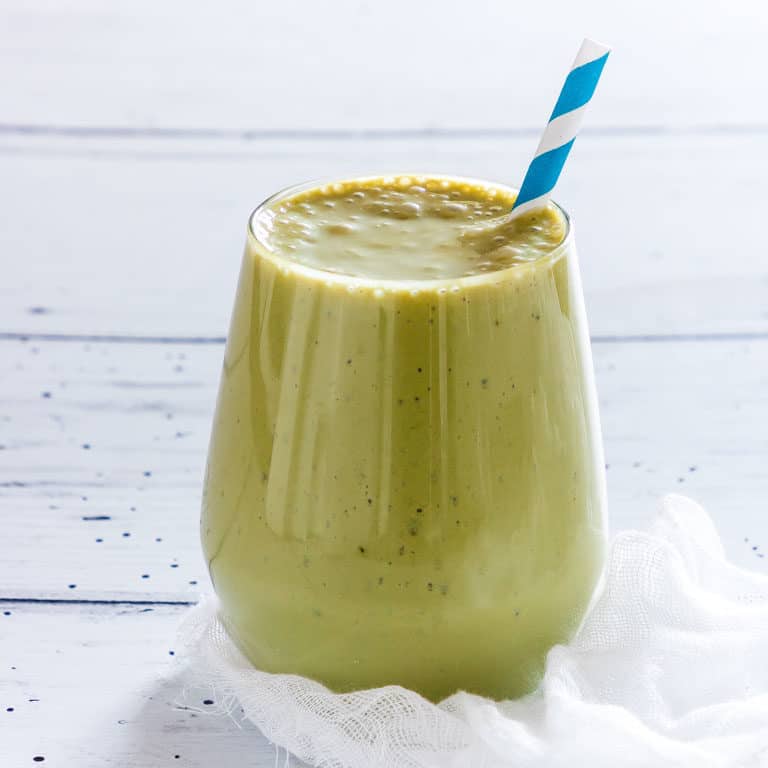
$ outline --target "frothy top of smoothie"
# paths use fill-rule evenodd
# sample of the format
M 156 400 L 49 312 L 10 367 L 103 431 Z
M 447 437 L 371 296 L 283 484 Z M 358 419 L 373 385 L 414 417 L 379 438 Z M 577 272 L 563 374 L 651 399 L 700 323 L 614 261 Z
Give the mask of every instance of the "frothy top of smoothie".
M 266 248 L 302 265 L 332 273 L 372 279 L 417 281 L 459 278 L 502 270 L 517 264 L 534 261 L 554 250 L 564 239 L 568 226 L 563 215 L 554 205 L 509 220 L 505 217 L 514 203 L 515 193 L 510 189 L 449 178 L 414 176 L 350 180 L 307 189 L 287 198 L 278 199 L 257 212 L 252 223 L 257 236 Z

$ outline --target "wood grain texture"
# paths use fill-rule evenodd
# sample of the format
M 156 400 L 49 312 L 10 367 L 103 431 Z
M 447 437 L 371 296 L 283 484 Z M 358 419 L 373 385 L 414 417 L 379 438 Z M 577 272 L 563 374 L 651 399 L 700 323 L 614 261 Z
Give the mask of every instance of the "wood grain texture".
M 217 706 L 215 690 L 197 685 L 183 662 L 174 655 L 177 626 L 186 608 L 163 606 L 95 605 L 24 605 L 0 602 L 0 766 L 14 768 L 37 765 L 33 757 L 45 757 L 41 765 L 56 768 L 213 768 L 285 767 L 288 755 L 270 744 L 250 722 L 212 712 Z M 296 768 L 301 764 L 294 759 L 289 765 Z
M 0 175 L 4 179 L 0 261 L 10 278 L 0 282 L 0 331 L 205 336 L 226 334 L 249 209 L 274 190 L 311 177 L 419 168 L 514 181 L 527 161 L 535 139 L 471 139 L 224 141 L 55 139 L 40 137 L 0 141 Z M 577 217 L 577 235 L 592 332 L 597 335 L 768 332 L 768 267 L 761 235 L 765 204 L 761 191 L 768 176 L 767 135 L 584 137 L 576 147 L 557 196 Z
M 74 0 L 63 5 L 52 0 L 6 0 L 0 8 L 0 23 L 6 43 L 0 50 L 0 71 L 14 73 L 15 87 L 5 91 L 0 110 L 0 121 L 17 123 L 247 129 L 541 127 L 551 110 L 554 97 L 585 33 L 610 43 L 615 48 L 590 117 L 590 125 L 684 125 L 765 122 L 768 112 L 762 94 L 768 57 L 764 43 L 768 22 L 760 0 L 699 2 L 651 0 L 629 6 L 604 0 L 583 0 L 578 3 L 537 4 L 487 0 L 472 2 L 338 0 L 332 4 L 287 0 L 278 3 L 230 0 L 209 4 L 120 0 L 105 4 L 89 0 Z
M 208 582 L 198 540 L 199 503 L 209 429 L 223 349 L 221 345 L 107 344 L 3 342 L 0 369 L 7 394 L 0 408 L 0 519 L 8 546 L 0 563 L 0 597 L 193 601 Z M 651 519 L 657 497 L 672 490 L 688 494 L 706 504 L 718 523 L 730 556 L 739 564 L 768 572 L 768 529 L 763 518 L 767 492 L 768 437 L 759 426 L 768 423 L 768 340 L 737 343 L 717 342 L 597 343 L 594 349 L 607 458 L 612 529 L 642 526 Z

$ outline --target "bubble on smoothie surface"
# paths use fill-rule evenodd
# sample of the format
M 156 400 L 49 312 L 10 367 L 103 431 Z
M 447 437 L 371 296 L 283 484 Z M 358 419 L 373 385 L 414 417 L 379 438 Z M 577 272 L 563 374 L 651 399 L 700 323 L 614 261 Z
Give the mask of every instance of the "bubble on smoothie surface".
M 506 188 L 449 179 L 426 177 L 394 177 L 340 182 L 310 189 L 274 203 L 255 216 L 254 228 L 260 241 L 272 252 L 288 256 L 293 262 L 331 273 L 384 280 L 439 280 L 486 274 L 538 259 L 553 251 L 563 240 L 566 230 L 564 216 L 552 205 L 508 221 L 506 215 L 514 202 L 514 193 Z

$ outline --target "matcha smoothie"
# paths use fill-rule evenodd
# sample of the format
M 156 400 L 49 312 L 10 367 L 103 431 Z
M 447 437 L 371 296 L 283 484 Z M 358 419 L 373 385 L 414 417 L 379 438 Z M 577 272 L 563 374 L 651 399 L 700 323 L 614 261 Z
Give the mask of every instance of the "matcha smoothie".
M 228 630 L 259 670 L 304 674 L 338 691 L 400 683 L 436 701 L 460 689 L 499 698 L 520 696 L 537 685 L 549 647 L 569 639 L 581 620 L 602 570 L 605 537 L 603 461 L 585 316 L 572 235 L 565 215 L 555 206 L 507 220 L 516 192 L 504 186 L 452 178 L 414 176 L 360 179 L 289 190 L 265 202 L 252 217 L 227 347 L 207 469 L 202 518 L 203 545 Z

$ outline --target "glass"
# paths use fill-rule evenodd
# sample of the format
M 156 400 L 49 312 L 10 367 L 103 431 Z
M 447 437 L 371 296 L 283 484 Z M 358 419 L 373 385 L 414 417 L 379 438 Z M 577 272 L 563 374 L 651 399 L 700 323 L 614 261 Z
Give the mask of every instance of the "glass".
M 348 277 L 292 263 L 288 254 L 268 251 L 259 230 L 272 205 L 316 184 L 290 188 L 263 203 L 251 217 L 225 357 L 206 473 L 201 529 L 203 546 L 228 632 L 256 667 L 266 671 L 302 674 L 340 691 L 394 684 L 409 687 L 436 701 L 460 689 L 500 699 L 520 696 L 538 685 L 548 649 L 574 635 L 602 573 L 605 549 L 604 466 L 589 341 L 572 226 L 561 245 L 546 257 L 498 271 L 448 280 L 405 282 Z

